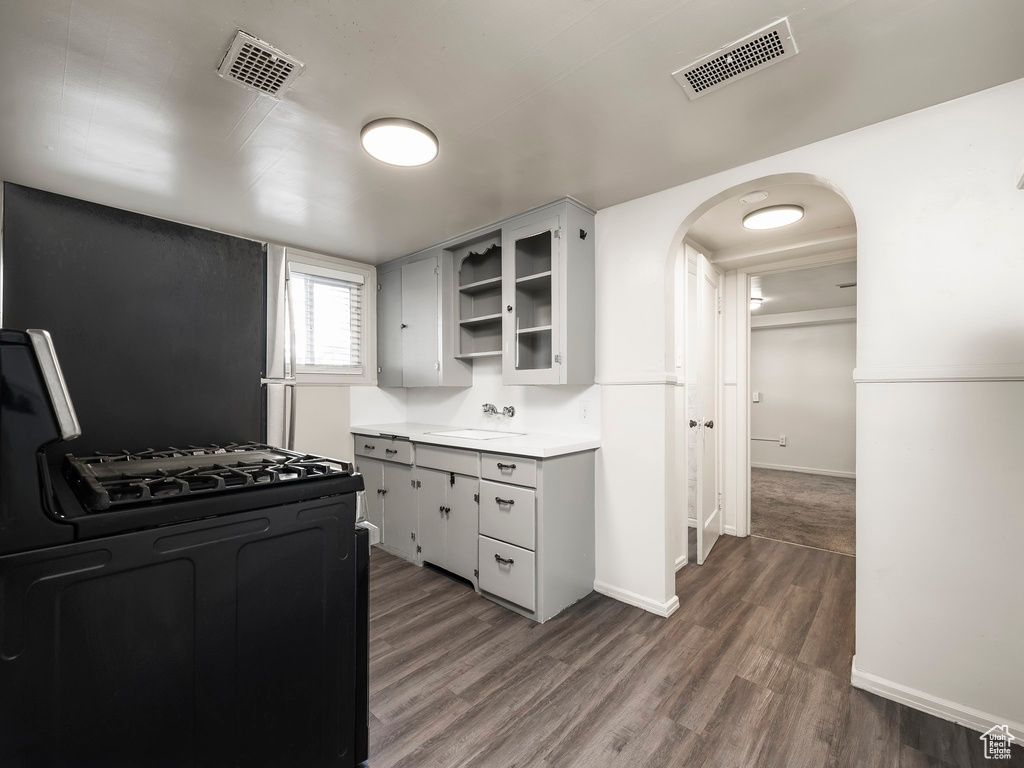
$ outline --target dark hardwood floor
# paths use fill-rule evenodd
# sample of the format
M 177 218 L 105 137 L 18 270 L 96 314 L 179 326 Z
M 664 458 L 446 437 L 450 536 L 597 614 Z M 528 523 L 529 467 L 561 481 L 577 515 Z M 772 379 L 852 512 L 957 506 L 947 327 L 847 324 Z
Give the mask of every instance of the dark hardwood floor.
M 854 638 L 854 558 L 765 539 L 722 537 L 704 566 L 687 565 L 676 576 L 681 608 L 666 620 L 594 593 L 545 625 L 537 625 L 479 597 L 467 586 L 374 549 L 371 561 L 371 767 L 391 766 L 500 766 L 644 768 L 671 767 L 932 766 L 1024 765 L 1024 751 L 1016 750 L 1013 761 L 985 761 L 977 733 L 852 688 L 849 680 Z

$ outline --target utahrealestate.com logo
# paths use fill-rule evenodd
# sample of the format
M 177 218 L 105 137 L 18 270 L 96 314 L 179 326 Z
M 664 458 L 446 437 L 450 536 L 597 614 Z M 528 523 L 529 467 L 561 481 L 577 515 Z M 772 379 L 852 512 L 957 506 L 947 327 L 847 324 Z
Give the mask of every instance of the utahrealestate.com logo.
M 1011 759 L 1011 743 L 1017 739 L 1006 725 L 999 725 L 991 728 L 980 737 L 984 744 L 984 754 L 985 758 L 994 760 Z

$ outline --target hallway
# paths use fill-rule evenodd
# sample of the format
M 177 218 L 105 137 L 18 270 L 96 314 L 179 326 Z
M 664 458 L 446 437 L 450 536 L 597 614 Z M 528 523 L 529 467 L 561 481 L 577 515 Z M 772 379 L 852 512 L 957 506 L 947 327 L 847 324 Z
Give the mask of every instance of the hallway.
M 856 519 L 856 479 L 767 469 L 754 467 L 751 471 L 751 531 L 753 535 L 855 556 Z

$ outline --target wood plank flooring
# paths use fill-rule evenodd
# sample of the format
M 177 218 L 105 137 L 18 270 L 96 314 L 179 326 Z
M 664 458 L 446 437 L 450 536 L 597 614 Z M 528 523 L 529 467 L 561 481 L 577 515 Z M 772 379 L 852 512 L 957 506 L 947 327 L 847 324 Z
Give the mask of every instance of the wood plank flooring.
M 849 679 L 854 637 L 854 558 L 765 539 L 723 537 L 704 566 L 688 565 L 676 577 L 681 609 L 665 620 L 594 593 L 546 624 L 540 626 L 484 600 L 463 584 L 374 549 L 371 561 L 371 701 L 370 765 L 441 768 L 465 766 L 560 768 L 591 767 L 624 768 L 760 766 L 831 768 L 841 766 L 909 768 L 996 765 L 1024 766 L 1024 750 L 1016 750 L 1012 761 L 985 761 L 977 733 L 852 688 Z

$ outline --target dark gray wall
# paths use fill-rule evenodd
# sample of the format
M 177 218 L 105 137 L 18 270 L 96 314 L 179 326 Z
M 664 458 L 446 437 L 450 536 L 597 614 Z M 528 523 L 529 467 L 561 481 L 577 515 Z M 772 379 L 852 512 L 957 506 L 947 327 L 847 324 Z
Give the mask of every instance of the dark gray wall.
M 261 383 L 265 360 L 265 245 L 259 243 L 6 183 L 3 204 L 3 326 L 11 329 L 42 328 L 50 332 L 82 427 L 82 437 L 64 448 L 78 455 L 94 451 L 128 450 L 263 439 L 265 411 Z

